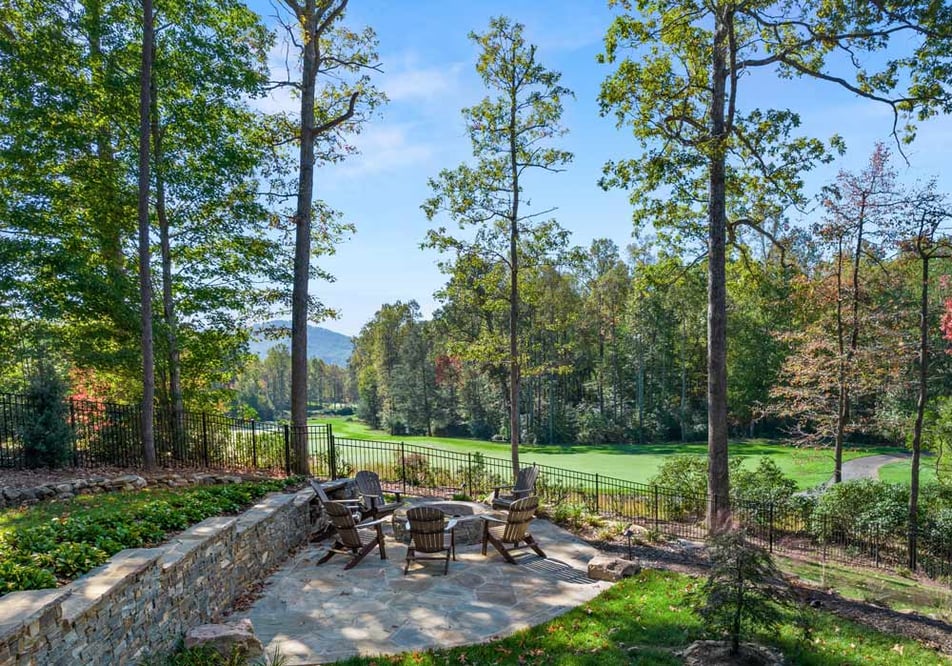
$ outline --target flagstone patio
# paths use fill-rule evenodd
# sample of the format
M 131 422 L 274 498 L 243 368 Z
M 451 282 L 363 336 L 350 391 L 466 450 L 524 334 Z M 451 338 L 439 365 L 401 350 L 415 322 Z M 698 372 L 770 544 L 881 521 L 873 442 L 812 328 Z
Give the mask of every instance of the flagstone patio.
M 449 575 L 443 577 L 441 561 L 413 564 L 407 577 L 402 574 L 407 547 L 388 536 L 386 543 L 388 560 L 381 561 L 376 550 L 349 572 L 342 569 L 348 558 L 338 555 L 319 567 L 316 563 L 331 542 L 327 540 L 308 546 L 268 579 L 263 595 L 249 610 L 235 614 L 229 619 L 249 618 L 267 650 L 277 648 L 293 665 L 326 663 L 357 655 L 386 654 L 488 641 L 549 620 L 590 599 L 608 587 L 608 583 L 592 581 L 586 575 L 587 563 L 598 551 L 548 521 L 535 520 L 531 531 L 549 557 L 545 560 L 530 552 L 517 555 L 518 565 L 507 564 L 490 545 L 488 557 L 480 555 L 480 544 L 457 546 L 457 561 L 450 562 Z

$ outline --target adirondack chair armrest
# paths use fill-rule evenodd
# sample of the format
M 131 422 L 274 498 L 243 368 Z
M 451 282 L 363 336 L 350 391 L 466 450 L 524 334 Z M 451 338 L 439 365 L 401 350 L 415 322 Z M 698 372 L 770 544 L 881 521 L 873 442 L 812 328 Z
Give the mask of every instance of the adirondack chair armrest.
M 355 527 L 360 528 L 372 527 L 383 523 L 391 519 L 388 515 L 387 517 L 380 518 L 375 520 L 358 523 Z
M 500 491 L 504 489 L 513 489 L 516 487 L 508 484 L 504 486 L 498 486 L 494 487 L 493 494 L 493 499 L 498 499 Z
M 386 503 L 384 495 L 380 494 L 374 494 L 360 492 L 363 497 L 370 498 L 372 502 L 377 499 L 382 504 Z M 397 503 L 402 501 L 401 492 L 394 492 L 390 494 L 395 495 Z
M 497 518 L 493 516 L 485 515 L 481 515 L 480 518 L 487 522 L 493 522 L 501 524 L 505 524 L 508 521 Z

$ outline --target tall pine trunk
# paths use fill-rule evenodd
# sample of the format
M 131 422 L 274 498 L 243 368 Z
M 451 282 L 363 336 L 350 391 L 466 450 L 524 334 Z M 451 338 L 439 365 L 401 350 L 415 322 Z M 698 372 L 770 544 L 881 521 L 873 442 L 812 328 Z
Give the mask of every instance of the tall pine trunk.
M 304 32 L 307 37 L 303 46 L 298 197 L 294 220 L 296 233 L 295 242 L 291 337 L 291 416 L 294 456 L 293 468 L 296 474 L 309 475 L 307 431 L 307 341 L 312 210 L 313 206 L 315 101 L 315 93 L 318 62 L 318 40 L 313 38 L 315 31 L 313 12 L 308 12 L 304 19 Z
M 917 570 L 918 522 L 918 504 L 920 473 L 922 434 L 925 408 L 928 397 L 929 335 L 928 326 L 929 261 L 930 256 L 922 252 L 920 246 L 921 271 L 920 330 L 918 386 L 918 394 L 912 446 L 913 452 L 910 482 L 910 496 L 908 516 L 908 566 L 913 571 Z
M 171 443 L 173 452 L 178 455 L 182 452 L 184 445 L 184 408 L 181 381 L 180 350 L 178 345 L 177 324 L 172 288 L 172 265 L 170 241 L 170 226 L 167 214 L 162 139 L 162 129 L 154 79 L 151 86 L 152 94 L 151 105 L 152 111 L 151 126 L 153 153 L 153 160 L 155 165 L 156 217 L 159 225 L 162 283 L 163 318 L 165 322 L 168 360 L 168 404 L 165 410 L 170 422 Z
M 519 230 L 518 224 L 519 196 L 519 174 L 517 160 L 516 132 L 517 128 L 517 102 L 515 89 L 516 83 L 514 80 L 510 98 L 510 124 L 509 128 L 511 181 L 512 185 L 512 202 L 510 222 L 510 319 L 509 323 L 510 409 L 510 428 L 511 458 L 514 482 L 519 473 L 520 411 L 520 388 L 521 382 L 518 349 L 518 333 L 519 299 L 518 285 L 519 269 L 518 252 Z
M 715 12 L 714 43 L 712 62 L 713 94 L 710 115 L 712 144 L 709 170 L 708 324 L 708 456 L 709 460 L 708 483 L 709 492 L 708 527 L 713 534 L 729 528 L 730 518 L 728 462 L 726 336 L 727 323 L 726 302 L 726 149 L 725 95 L 728 72 L 728 23 L 731 19 L 728 11 L 718 8 Z
M 143 390 L 141 416 L 141 430 L 144 468 L 152 471 L 156 466 L 156 456 L 154 434 L 154 395 L 155 391 L 154 354 L 152 324 L 152 305 L 149 202 L 150 188 L 150 139 L 151 81 L 154 35 L 154 21 L 152 0 L 142 0 L 143 18 L 143 29 L 140 83 L 140 101 L 138 197 L 137 201 L 139 272 L 141 312 L 141 340 L 143 367 Z

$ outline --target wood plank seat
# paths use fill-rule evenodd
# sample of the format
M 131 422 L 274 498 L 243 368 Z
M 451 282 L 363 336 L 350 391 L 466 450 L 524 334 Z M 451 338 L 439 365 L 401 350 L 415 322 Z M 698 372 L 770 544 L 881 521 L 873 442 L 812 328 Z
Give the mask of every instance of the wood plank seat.
M 318 566 L 329 560 L 336 554 L 350 555 L 351 559 L 344 567 L 345 571 L 355 566 L 374 549 L 379 547 L 381 560 L 387 559 L 385 548 L 382 524 L 387 518 L 382 518 L 364 522 L 357 522 L 351 508 L 337 501 L 330 500 L 324 503 L 324 508 L 336 532 L 336 540 L 327 553 L 317 562 Z
M 506 521 L 488 515 L 480 516 L 484 522 L 482 546 L 482 555 L 487 555 L 487 547 L 490 543 L 502 554 L 506 561 L 512 564 L 517 563 L 512 555 L 513 551 L 526 548 L 530 548 L 541 557 L 546 558 L 547 556 L 531 535 L 528 530 L 539 504 L 538 497 L 532 496 L 514 501 L 510 506 Z

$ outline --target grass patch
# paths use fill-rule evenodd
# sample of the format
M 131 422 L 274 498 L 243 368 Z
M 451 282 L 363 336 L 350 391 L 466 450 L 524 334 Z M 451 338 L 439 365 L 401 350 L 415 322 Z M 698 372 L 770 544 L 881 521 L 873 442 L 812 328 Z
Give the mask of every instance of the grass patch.
M 672 442 L 639 445 L 634 444 L 580 445 L 520 445 L 520 458 L 525 463 L 536 463 L 636 482 L 645 483 L 651 479 L 664 459 L 675 454 L 707 455 L 707 442 L 684 443 Z M 826 481 L 832 476 L 833 462 L 832 451 L 828 449 L 803 449 L 774 441 L 754 439 L 730 441 L 730 455 L 744 456 L 744 468 L 755 469 L 761 458 L 769 457 L 778 465 L 783 473 L 796 481 L 799 489 L 808 489 Z M 509 459 L 509 444 L 461 438 L 414 436 L 393 436 L 346 417 L 326 417 L 311 422 L 331 424 L 336 437 L 366 440 L 405 442 L 464 453 L 471 452 L 499 458 Z M 843 453 L 846 460 L 867 455 L 902 451 L 895 447 L 850 448 Z
M 67 501 L 50 501 L 30 506 L 0 511 L 0 595 L 19 590 L 42 589 L 64 584 L 103 563 L 116 552 L 128 548 L 150 547 L 162 543 L 170 532 L 180 531 L 209 517 L 239 512 L 268 492 L 280 490 L 297 481 L 293 479 L 198 487 L 147 489 L 140 491 L 78 496 Z
M 406 653 L 398 655 L 354 658 L 338 662 L 342 666 L 428 666 L 465 664 L 599 666 L 618 664 L 636 664 L 642 666 L 673 666 L 683 663 L 673 654 L 704 635 L 700 620 L 691 607 L 688 597 L 700 581 L 683 575 L 656 571 L 646 571 L 633 578 L 620 582 L 591 601 L 549 622 L 494 642 L 445 650 Z M 820 612 L 814 619 L 814 631 L 810 640 L 801 640 L 790 616 L 777 636 L 761 637 L 763 642 L 780 647 L 790 662 L 806 666 L 949 664 L 946 658 L 911 641 L 898 639 Z
M 909 484 L 911 472 L 911 461 L 902 461 L 881 466 L 879 470 L 879 479 L 886 482 L 893 483 Z M 937 477 L 934 465 L 935 458 L 925 458 L 921 461 L 920 468 L 920 485 L 937 482 Z
M 903 576 L 884 570 L 859 569 L 833 563 L 822 564 L 783 557 L 775 557 L 781 569 L 817 586 L 834 589 L 837 593 L 845 598 L 873 603 L 897 610 L 913 610 L 922 614 L 937 617 L 947 622 L 952 622 L 952 590 L 939 584 Z

